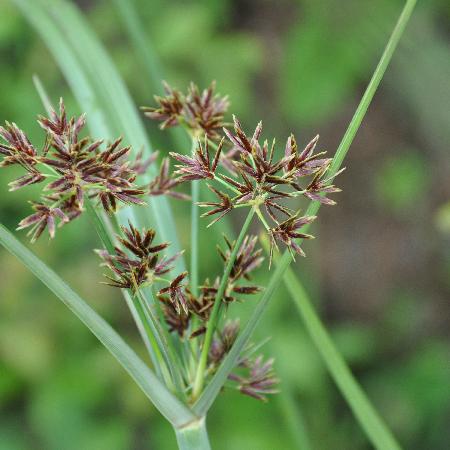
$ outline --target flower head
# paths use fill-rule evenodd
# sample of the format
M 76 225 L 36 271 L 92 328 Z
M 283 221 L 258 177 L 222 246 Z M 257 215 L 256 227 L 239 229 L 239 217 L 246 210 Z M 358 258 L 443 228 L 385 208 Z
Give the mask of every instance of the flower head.
M 186 278 L 188 274 L 187 272 L 183 272 L 173 279 L 169 285 L 158 292 L 158 296 L 165 294 L 169 295 L 170 300 L 174 306 L 176 311 L 180 314 L 183 309 L 184 314 L 188 314 L 188 300 L 185 291 L 185 285 L 181 282 Z
M 207 136 L 205 134 L 204 146 L 199 138 L 198 140 L 196 149 L 191 157 L 172 152 L 169 154 L 180 163 L 182 163 L 176 166 L 178 170 L 175 172 L 179 177 L 179 182 L 207 179 L 214 179 L 221 152 L 223 145 L 224 139 L 221 140 L 218 146 L 213 160 L 211 161 L 209 153 L 209 145 Z
M 234 373 L 229 376 L 230 379 L 238 383 L 238 388 L 241 393 L 262 401 L 267 401 L 267 395 L 279 393 L 276 387 L 280 380 L 275 375 L 274 368 L 273 370 L 274 359 L 272 358 L 264 362 L 263 358 L 261 355 L 253 360 L 246 360 L 242 365 L 248 372 L 246 376 L 235 375 Z
M 153 120 L 161 121 L 160 128 L 163 129 L 178 125 L 184 106 L 184 99 L 182 94 L 177 90 L 172 88 L 164 81 L 163 85 L 166 96 L 165 97 L 155 96 L 155 100 L 158 104 L 158 107 L 143 107 L 142 109 L 144 112 L 145 116 Z
M 224 126 L 223 118 L 229 106 L 228 96 L 223 97 L 214 93 L 216 85 L 213 81 L 211 85 L 200 93 L 198 86 L 191 82 L 186 98 L 185 113 L 185 119 L 191 128 L 201 130 L 202 134 L 206 134 L 208 138 L 213 140 L 219 137 L 218 131 Z
M 193 136 L 200 136 L 206 134 L 208 139 L 215 140 L 219 138 L 219 131 L 224 125 L 224 117 L 229 105 L 228 98 L 214 93 L 215 89 L 215 82 L 201 92 L 196 84 L 191 83 L 186 94 L 184 94 L 164 83 L 165 97 L 154 96 L 158 107 L 143 107 L 144 114 L 151 119 L 161 121 L 160 129 L 163 129 L 177 125 L 181 125 L 187 127 Z
M 330 164 L 331 160 L 330 158 L 319 158 L 326 153 L 324 152 L 314 154 L 314 150 L 319 140 L 319 135 L 317 135 L 309 142 L 301 153 L 299 153 L 297 143 L 293 134 L 291 134 L 286 143 L 285 152 L 286 157 L 294 156 L 289 162 L 285 170 L 288 171 L 295 171 L 295 176 L 300 177 L 312 175 L 322 168 L 326 167 Z
M 172 190 L 180 184 L 180 181 L 174 178 L 169 171 L 170 161 L 168 157 L 167 157 L 162 160 L 159 173 L 152 181 L 148 186 L 148 192 L 150 196 L 154 196 L 167 195 L 177 199 L 184 200 L 190 200 L 188 195 Z
M 227 194 L 223 192 L 218 190 L 209 184 L 208 187 L 218 198 L 219 202 L 200 202 L 198 205 L 201 207 L 207 207 L 211 208 L 208 212 L 203 213 L 201 217 L 207 217 L 213 215 L 220 214 L 207 226 L 209 227 L 215 223 L 228 213 L 234 208 L 233 203 L 231 199 Z
M 298 211 L 297 213 L 275 227 L 271 228 L 269 231 L 271 240 L 270 257 L 270 262 L 272 259 L 273 251 L 273 247 L 276 246 L 276 240 L 283 242 L 288 247 L 291 252 L 294 252 L 302 256 L 305 256 L 304 252 L 295 240 L 298 239 L 311 239 L 314 237 L 308 234 L 302 233 L 298 231 L 304 226 L 313 222 L 316 218 L 316 216 L 307 216 L 299 217 Z
M 115 212 L 118 203 L 140 205 L 145 204 L 141 197 L 146 192 L 135 184 L 137 174 L 146 170 L 153 158 L 144 161 L 141 156 L 132 164 L 130 160 L 130 147 L 121 146 L 121 138 L 103 147 L 102 141 L 80 136 L 87 121 L 84 115 L 68 118 L 64 104 L 61 98 L 58 111 L 52 111 L 48 117 L 38 116 L 38 123 L 47 135 L 43 147 L 39 150 L 32 144 L 26 135 L 16 124 L 7 122 L 5 127 L 0 127 L 0 137 L 5 143 L 0 144 L 0 155 L 4 156 L 0 166 L 20 165 L 27 173 L 10 183 L 10 190 L 15 190 L 31 184 L 35 184 L 47 181 L 42 191 L 40 200 L 35 203 L 40 210 L 29 217 L 35 218 L 38 213 L 48 218 L 40 222 L 39 229 L 47 223 L 51 237 L 55 235 L 51 219 L 61 211 L 65 217 L 61 224 L 67 223 L 80 215 L 86 198 L 97 198 L 107 212 Z M 28 218 L 21 222 L 20 229 L 31 220 Z M 33 235 L 34 240 L 41 234 L 42 231 Z
M 323 204 L 330 205 L 334 205 L 337 203 L 325 196 L 332 193 L 342 192 L 340 191 L 342 190 L 329 183 L 338 175 L 346 169 L 344 168 L 340 170 L 332 176 L 327 177 L 327 172 L 328 166 L 322 168 L 318 171 L 313 179 L 306 189 L 305 196 L 311 199 L 311 200 L 318 201 Z
M 59 207 L 49 207 L 43 203 L 31 202 L 35 213 L 25 218 L 20 221 L 17 228 L 18 230 L 30 227 L 32 227 L 28 234 L 31 238 L 31 242 L 34 243 L 39 238 L 43 231 L 44 231 L 46 227 L 51 238 L 53 238 L 55 234 L 56 219 L 60 220 L 63 225 L 70 220 Z
M 230 321 L 227 321 L 223 327 L 223 329 L 217 332 L 215 337 L 211 345 L 210 351 L 208 357 L 209 363 L 218 366 L 223 359 L 228 352 L 229 352 L 235 341 L 239 332 L 240 327 L 240 323 L 238 319 Z
M 262 249 L 255 249 L 258 239 L 256 235 L 249 235 L 245 237 L 239 249 L 230 274 L 230 281 L 235 282 L 242 278 L 248 281 L 251 279 L 250 273 L 260 266 L 265 258 L 262 255 Z M 229 260 L 233 248 L 236 243 L 232 243 L 226 236 L 224 237 L 227 247 L 227 248 L 224 252 L 219 246 L 218 250 L 221 257 L 225 265 L 226 265 Z
M 97 250 L 97 252 L 103 260 L 105 265 L 111 270 L 114 276 L 104 275 L 109 280 L 108 284 L 114 287 L 125 289 L 129 289 L 136 292 L 139 287 L 147 283 L 153 283 L 154 279 L 169 272 L 172 268 L 172 264 L 179 254 L 169 258 L 160 258 L 160 252 L 164 250 L 168 247 L 168 243 L 153 244 L 156 232 L 152 229 L 145 229 L 140 232 L 131 223 L 126 227 L 121 227 L 123 235 L 117 237 L 121 247 L 115 246 L 115 254 L 110 254 L 105 250 Z

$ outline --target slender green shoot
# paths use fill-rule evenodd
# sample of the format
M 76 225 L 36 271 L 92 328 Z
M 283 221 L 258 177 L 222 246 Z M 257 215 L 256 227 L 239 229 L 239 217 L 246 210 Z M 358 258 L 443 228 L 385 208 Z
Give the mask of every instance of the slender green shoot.
M 112 327 L 77 294 L 53 271 L 48 267 L 36 256 L 16 239 L 4 226 L 0 224 L 0 244 L 16 257 L 62 301 L 90 330 L 111 353 L 132 377 L 138 385 L 161 413 L 177 428 L 196 420 L 196 416 L 165 387 L 154 373 L 150 370 Z
M 215 300 L 213 308 L 208 322 L 202 349 L 194 383 L 193 392 L 193 399 L 197 399 L 203 389 L 204 379 L 208 356 L 214 332 L 218 322 L 220 308 L 227 284 L 229 276 L 233 267 L 236 258 L 243 241 L 249 228 L 255 212 L 255 208 L 251 208 L 244 223 L 237 239 L 234 245 L 231 253 L 224 270 Z
M 191 249 L 190 268 L 190 280 L 191 290 L 194 296 L 198 296 L 199 272 L 199 208 L 197 204 L 199 202 L 200 190 L 200 183 L 197 181 L 191 181 L 191 234 L 190 245 Z M 195 150 L 196 144 L 196 139 L 192 137 L 192 146 L 191 153 Z

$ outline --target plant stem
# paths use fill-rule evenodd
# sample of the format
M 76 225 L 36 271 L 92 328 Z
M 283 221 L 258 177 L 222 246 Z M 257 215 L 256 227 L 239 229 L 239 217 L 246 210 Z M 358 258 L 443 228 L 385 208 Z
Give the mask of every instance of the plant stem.
M 259 207 L 256 207 L 256 212 L 258 216 L 258 217 L 261 221 L 267 231 L 271 230 L 270 229 L 270 226 L 268 224 Z
M 133 299 L 133 301 L 147 332 L 149 339 L 155 347 L 154 350 L 158 357 L 159 363 L 163 369 L 163 374 L 167 385 L 175 389 L 179 394 L 183 395 L 184 391 L 181 374 L 178 367 L 175 362 L 175 356 L 168 342 L 159 318 L 145 298 L 139 289 Z
M 229 259 L 225 267 L 214 303 L 214 305 L 208 322 L 202 349 L 194 383 L 193 392 L 193 400 L 195 400 L 200 394 L 203 388 L 204 380 L 204 375 L 207 363 L 207 360 L 212 339 L 218 320 L 218 315 L 229 277 L 239 250 L 246 235 L 252 220 L 255 213 L 255 208 L 251 208 L 249 212 L 231 252 Z
M 161 343 L 157 338 L 157 334 L 154 329 L 154 325 L 150 319 L 148 314 L 144 306 L 142 297 L 140 294 L 132 295 L 131 293 L 130 297 L 136 311 L 137 311 L 140 321 L 143 325 L 145 332 L 150 343 L 158 364 L 156 364 L 163 379 L 172 390 L 174 387 L 167 369 L 167 355 L 163 354 L 164 348 Z
M 197 204 L 199 200 L 200 183 L 196 180 L 191 182 L 191 254 L 190 277 L 191 291 L 195 297 L 198 295 L 199 273 L 199 265 L 198 261 L 199 247 L 199 208 Z
M 115 250 L 113 242 L 107 230 L 104 222 L 99 215 L 89 198 L 85 198 L 84 203 L 86 210 L 91 221 L 101 241 L 108 253 L 112 255 L 115 254 Z
M 210 450 L 211 448 L 205 424 L 205 418 L 203 417 L 198 420 L 192 423 L 185 427 L 181 428 L 175 428 L 175 431 L 179 450 Z
M 53 109 L 51 102 L 47 93 L 38 75 L 37 74 L 33 74 L 32 78 L 35 88 L 46 111 L 48 115 L 50 115 Z

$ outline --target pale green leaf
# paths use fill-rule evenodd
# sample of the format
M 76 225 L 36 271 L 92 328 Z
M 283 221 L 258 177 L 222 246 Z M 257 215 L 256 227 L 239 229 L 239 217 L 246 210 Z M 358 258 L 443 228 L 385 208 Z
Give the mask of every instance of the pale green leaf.
M 4 226 L 0 224 L 0 243 L 11 253 L 15 256 L 63 302 L 91 331 L 112 354 L 130 375 L 159 411 L 175 426 L 181 426 L 195 419 L 194 414 L 172 394 L 168 390 L 155 375 L 107 322 L 100 316 L 53 271 L 13 236 Z

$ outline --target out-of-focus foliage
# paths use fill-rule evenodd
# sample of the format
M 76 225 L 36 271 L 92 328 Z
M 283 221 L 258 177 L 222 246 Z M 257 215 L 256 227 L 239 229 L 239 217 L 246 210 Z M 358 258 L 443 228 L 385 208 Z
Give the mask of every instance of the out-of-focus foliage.
M 449 5 L 443 0 L 421 2 L 351 151 L 340 183 L 345 191 L 338 196 L 339 205 L 321 215 L 315 246 L 305 245 L 308 256 L 296 268 L 311 293 L 338 346 L 373 401 L 406 449 L 444 449 L 449 447 L 450 389 L 448 300 L 450 293 L 449 207 L 450 171 L 448 163 L 450 80 L 448 36 Z M 402 1 L 271 0 L 172 2 L 157 0 L 133 0 L 168 82 L 182 88 L 192 79 L 202 86 L 216 78 L 219 92 L 230 95 L 232 110 L 242 116 L 249 130 L 262 118 L 269 137 L 272 132 L 281 143 L 291 129 L 303 144 L 320 131 L 322 147 L 333 153 L 400 9 Z M 44 449 L 174 449 L 175 441 L 170 429 L 115 362 L 88 333 L 15 259 L 0 251 L 0 450 Z M 292 394 L 313 449 L 368 449 L 365 438 L 328 375 L 283 289 L 279 291 L 261 327 L 274 338 L 268 345 L 274 354 L 283 389 Z M 38 140 L 39 132 L 33 116 L 43 111 L 30 79 L 37 72 L 55 99 L 63 95 L 71 112 L 79 111 L 47 50 L 9 0 L 0 1 L 0 120 L 14 120 Z M 117 294 L 99 284 L 102 275 L 92 250 L 99 245 L 88 221 L 83 218 L 61 230 L 55 242 L 34 243 L 34 249 L 120 330 L 138 350 L 142 349 L 125 305 Z M 209 427 L 214 448 L 295 449 L 298 437 L 285 418 L 286 406 L 280 398 L 263 405 L 227 390 L 210 413 Z M 149 82 L 142 62 L 133 50 L 113 1 L 78 1 L 117 64 L 138 105 L 151 104 L 151 95 L 160 88 Z M 4 170 L 0 171 L 0 220 L 12 229 L 28 212 L 32 189 L 6 194 L 7 184 L 17 174 Z M 202 274 L 216 273 L 221 265 L 212 242 L 203 242 Z M 163 152 L 174 149 L 167 136 L 149 124 L 150 138 Z M 176 210 L 179 231 L 188 230 L 188 218 L 182 209 Z M 265 285 L 267 273 L 262 270 L 256 283 Z M 181 237 L 186 244 L 190 236 L 185 232 Z

